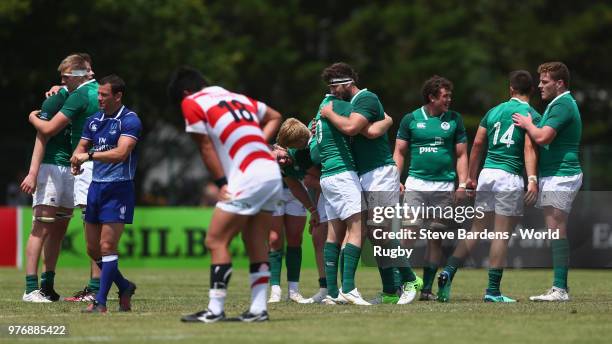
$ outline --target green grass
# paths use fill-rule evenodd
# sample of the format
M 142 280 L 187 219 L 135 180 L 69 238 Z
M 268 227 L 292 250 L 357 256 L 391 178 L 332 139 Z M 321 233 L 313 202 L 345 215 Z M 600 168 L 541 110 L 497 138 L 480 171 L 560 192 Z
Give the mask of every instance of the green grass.
M 486 270 L 460 270 L 454 281 L 450 304 L 417 301 L 407 306 L 381 305 L 368 307 L 346 306 L 303 305 L 283 302 L 268 307 L 272 321 L 258 324 L 225 323 L 209 324 L 184 324 L 179 321 L 180 315 L 200 310 L 206 306 L 209 270 L 205 268 L 180 270 L 160 269 L 125 269 L 122 273 L 139 285 L 133 304 L 134 312 L 126 314 L 114 312 L 104 315 L 84 315 L 79 312 L 86 305 L 61 302 L 50 304 L 34 304 L 21 302 L 24 280 L 23 271 L 0 269 L 0 323 L 3 327 L 0 342 L 68 342 L 165 343 L 182 342 L 205 343 L 296 343 L 301 342 L 328 343 L 410 343 L 414 342 L 451 343 L 610 343 L 610 325 L 612 321 L 612 279 L 608 270 L 570 270 L 572 302 L 564 303 L 532 303 L 527 300 L 528 296 L 545 291 L 551 284 L 551 270 L 505 270 L 502 288 L 507 295 L 520 300 L 518 304 L 486 304 L 481 301 L 487 280 Z M 55 337 L 34 338 L 6 336 L 7 324 L 67 324 L 70 335 L 61 338 Z M 233 275 L 230 286 L 230 297 L 226 305 L 226 314 L 233 317 L 248 308 L 247 270 L 236 270 Z M 84 286 L 88 271 L 76 269 L 61 269 L 56 278 L 56 290 L 63 295 L 67 295 Z M 378 271 L 372 268 L 361 268 L 357 275 L 357 285 L 366 299 L 374 296 L 379 288 Z M 308 297 L 318 289 L 316 271 L 308 269 L 302 272 L 302 292 Z M 117 306 L 115 287 L 110 293 L 109 310 L 113 311 Z

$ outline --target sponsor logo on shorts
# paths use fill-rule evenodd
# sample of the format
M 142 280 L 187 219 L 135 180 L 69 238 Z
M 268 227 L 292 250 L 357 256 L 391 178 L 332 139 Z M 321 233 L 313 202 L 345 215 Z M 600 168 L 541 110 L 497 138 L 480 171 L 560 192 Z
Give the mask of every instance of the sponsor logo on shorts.
M 248 203 L 240 201 L 229 201 L 231 202 L 227 202 L 227 204 L 241 209 L 247 209 L 252 207 L 252 205 Z
M 125 205 L 120 207 L 120 213 L 119 218 L 123 220 L 124 218 L 125 220 L 126 207 Z

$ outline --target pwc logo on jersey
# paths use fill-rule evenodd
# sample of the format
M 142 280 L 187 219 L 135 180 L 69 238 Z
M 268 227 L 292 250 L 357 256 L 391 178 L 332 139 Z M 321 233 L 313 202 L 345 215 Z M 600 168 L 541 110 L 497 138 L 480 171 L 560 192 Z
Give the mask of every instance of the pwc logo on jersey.
M 438 151 L 438 147 L 419 147 L 419 154 L 428 153 L 437 153 Z
M 89 124 L 89 128 L 92 132 L 96 132 L 98 128 L 96 123 L 92 122 Z
M 441 128 L 446 131 L 447 130 L 451 129 L 450 128 L 450 124 L 447 122 L 442 122 L 441 124 Z

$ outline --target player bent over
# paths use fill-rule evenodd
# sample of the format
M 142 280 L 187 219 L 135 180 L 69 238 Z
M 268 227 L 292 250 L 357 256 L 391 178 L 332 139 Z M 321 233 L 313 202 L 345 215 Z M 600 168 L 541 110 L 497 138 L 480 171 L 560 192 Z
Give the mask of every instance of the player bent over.
M 489 283 L 484 296 L 484 302 L 517 302 L 513 299 L 502 295 L 500 287 L 510 236 L 523 213 L 524 203 L 533 204 L 537 196 L 536 171 L 537 159 L 533 144 L 524 130 L 514 126 L 512 115 L 517 112 L 526 117 L 529 112 L 536 118 L 540 116 L 529 104 L 529 97 L 533 88 L 531 75 L 525 71 L 515 71 L 510 74 L 510 91 L 511 99 L 489 110 L 480 123 L 470 156 L 469 169 L 468 188 L 477 188 L 475 207 L 482 209 L 485 217 L 474 219 L 471 231 L 477 233 L 493 226 L 495 232 L 501 234 L 491 241 L 489 256 Z M 477 243 L 478 239 L 468 239 L 460 242 L 438 278 L 438 301 L 449 302 L 451 283 L 458 269 Z M 478 177 L 482 153 L 486 146 L 487 152 L 484 166 Z M 527 172 L 528 176 L 527 194 L 524 193 L 524 181 L 522 175 L 523 167 Z
M 101 270 L 100 287 L 95 299 L 83 312 L 88 313 L 107 313 L 107 295 L 113 283 L 117 285 L 119 292 L 119 311 L 131 311 L 131 298 L 136 289 L 136 285 L 124 278 L 119 269 L 118 244 L 126 224 L 132 224 L 135 201 L 134 179 L 137 159 L 137 155 L 134 149 L 141 134 L 142 125 L 137 115 L 121 103 L 126 87 L 124 81 L 116 75 L 111 75 L 99 80 L 98 100 L 101 111 L 86 120 L 81 139 L 71 159 L 73 174 L 81 173 L 81 165 L 87 161 L 93 161 L 93 169 L 92 182 L 89 188 L 85 213 L 87 249 L 89 256 L 98 263 Z
M 283 252 L 285 237 L 287 242 L 286 255 L 288 289 L 288 299 L 299 303 L 306 299 L 299 293 L 299 284 L 302 256 L 302 240 L 306 219 L 306 208 L 310 212 L 311 227 L 318 227 L 318 216 L 317 209 L 310 198 L 303 184 L 304 177 L 310 169 L 316 169 L 311 161 L 309 150 L 292 148 L 286 149 L 278 145 L 274 147 L 273 154 L 280 166 L 285 186 L 283 190 L 283 205 L 273 213 L 274 225 L 270 233 L 270 251 L 269 255 L 271 274 L 270 284 L 271 288 L 269 303 L 279 302 L 281 298 L 280 277 L 281 273 Z M 308 128 L 296 119 L 287 119 L 279 131 L 277 142 L 285 141 L 285 136 L 292 136 L 295 132 L 285 130 L 291 125 L 290 121 L 296 121 L 302 126 L 298 126 L 306 135 L 310 134 Z
M 210 86 L 197 70 L 184 66 L 175 72 L 168 87 L 169 95 L 173 103 L 181 105 L 187 132 L 191 134 L 199 148 L 203 161 L 219 187 L 224 198 L 216 204 L 206 238 L 206 246 L 211 253 L 210 298 L 207 309 L 182 317 L 181 321 L 210 323 L 225 319 L 224 306 L 228 285 L 232 272 L 231 256 L 228 247 L 232 239 L 240 232 L 250 261 L 250 271 L 251 303 L 250 308 L 236 319 L 245 322 L 268 321 L 266 296 L 270 273 L 267 242 L 272 220 L 272 215 L 282 198 L 282 187 L 280 170 L 267 144 L 279 128 L 281 116 L 277 111 L 260 102 L 241 94 L 234 93 L 217 86 Z

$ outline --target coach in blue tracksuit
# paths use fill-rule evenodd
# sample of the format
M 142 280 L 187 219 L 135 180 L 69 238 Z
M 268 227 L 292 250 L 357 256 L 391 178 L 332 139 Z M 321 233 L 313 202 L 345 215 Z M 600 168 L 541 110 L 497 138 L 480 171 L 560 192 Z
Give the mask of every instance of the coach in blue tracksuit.
M 118 243 L 126 223 L 131 224 L 133 219 L 135 196 L 133 180 L 135 173 L 137 156 L 134 148 L 140 136 L 141 123 L 137 115 L 122 104 L 122 98 L 125 92 L 125 82 L 114 74 L 99 80 L 98 100 L 100 111 L 86 120 L 81 139 L 71 158 L 73 175 L 80 173 L 80 166 L 84 161 L 94 160 L 92 183 L 89 188 L 85 213 L 87 249 L 89 256 L 98 263 L 101 269 L 100 288 L 95 300 L 83 311 L 89 313 L 106 313 L 107 296 L 113 282 L 119 287 L 119 311 L 131 311 L 131 298 L 137 286 L 123 277 L 118 268 Z

